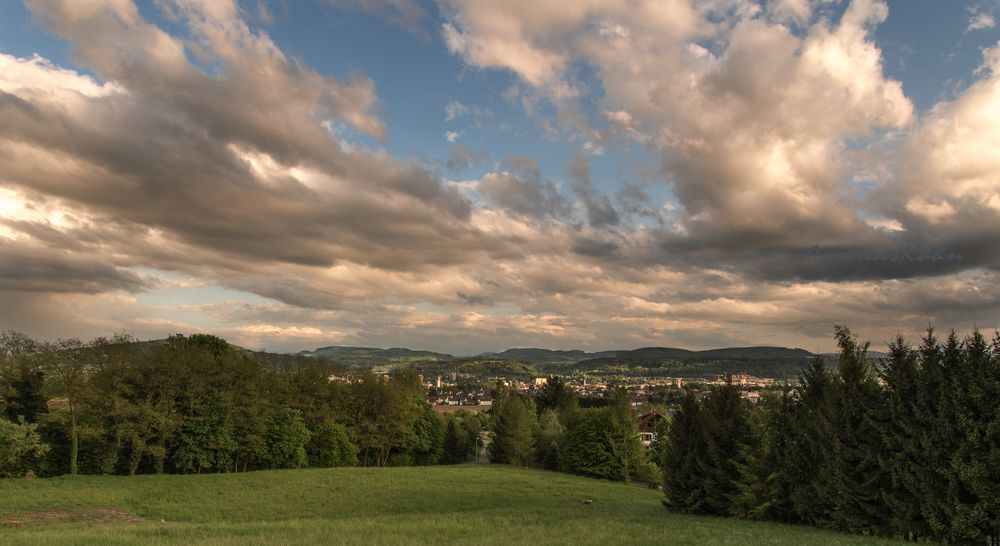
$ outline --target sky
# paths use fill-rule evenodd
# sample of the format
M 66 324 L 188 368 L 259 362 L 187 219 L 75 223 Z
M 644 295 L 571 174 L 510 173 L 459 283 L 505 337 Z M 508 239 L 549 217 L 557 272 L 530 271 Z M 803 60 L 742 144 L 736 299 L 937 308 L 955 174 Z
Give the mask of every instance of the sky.
M 832 351 L 834 323 L 846 324 L 879 349 L 899 332 L 915 341 L 928 326 L 964 332 L 1000 326 L 1000 0 L 437 0 L 0 0 L 0 327 L 47 339 L 107 335 L 124 330 L 144 339 L 207 331 L 249 348 L 289 352 L 329 345 L 408 347 L 463 355 L 523 346 L 594 350 L 663 346 L 692 348 L 770 345 Z

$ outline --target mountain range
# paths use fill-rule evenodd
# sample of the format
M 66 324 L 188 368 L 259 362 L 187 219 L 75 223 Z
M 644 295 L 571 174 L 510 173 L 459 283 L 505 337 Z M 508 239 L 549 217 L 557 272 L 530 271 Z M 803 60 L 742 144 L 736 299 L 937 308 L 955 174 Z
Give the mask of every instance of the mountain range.
M 540 348 L 513 348 L 498 352 L 485 352 L 477 355 L 457 357 L 450 354 L 401 348 L 386 349 L 365 347 L 339 346 L 328 346 L 309 351 L 302 351 L 296 354 L 347 364 L 361 364 L 398 363 L 418 361 L 491 360 L 517 361 L 534 365 L 540 369 L 573 365 L 630 364 L 642 364 L 666 361 L 756 360 L 809 359 L 817 355 L 800 348 L 766 347 L 736 347 L 694 351 L 680 348 L 650 347 L 628 350 L 614 350 L 595 352 L 588 352 L 581 350 L 555 350 Z

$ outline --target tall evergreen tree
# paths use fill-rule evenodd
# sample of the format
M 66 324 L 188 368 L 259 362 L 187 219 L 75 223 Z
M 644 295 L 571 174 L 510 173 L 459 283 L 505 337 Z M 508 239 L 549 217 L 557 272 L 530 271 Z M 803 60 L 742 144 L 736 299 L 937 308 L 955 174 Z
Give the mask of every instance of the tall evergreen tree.
M 831 523 L 835 528 L 846 531 L 884 533 L 889 519 L 881 493 L 889 483 L 880 461 L 886 458 L 877 423 L 878 417 L 882 412 L 879 388 L 867 357 L 870 342 L 859 342 L 855 334 L 845 327 L 838 325 L 835 330 L 837 341 L 841 351 L 838 369 L 839 375 L 835 384 L 834 430 L 832 451 L 827 466 L 821 469 L 828 487 L 828 494 L 833 500 Z
M 579 397 L 565 381 L 558 376 L 549 376 L 545 385 L 540 389 L 535 398 L 536 407 L 539 417 L 547 410 L 556 410 L 564 427 L 568 427 L 573 424 L 579 411 Z
M 705 501 L 704 478 L 699 460 L 704 447 L 703 438 L 701 433 L 702 421 L 700 404 L 694 391 L 688 389 L 670 423 L 667 441 L 661 466 L 663 474 L 664 505 L 670 510 L 692 513 L 701 512 Z
M 794 394 L 790 394 L 790 400 L 786 407 L 788 435 L 783 473 L 789 485 L 789 498 L 793 515 L 791 519 L 818 526 L 828 526 L 833 503 L 831 490 L 822 479 L 821 470 L 827 463 L 832 445 L 833 425 L 833 401 L 834 378 L 825 365 L 821 357 L 817 357 L 803 373 Z
M 926 461 L 921 446 L 920 437 L 924 432 L 917 407 L 920 399 L 920 370 L 918 364 L 917 354 L 900 334 L 890 343 L 888 357 L 884 360 L 880 373 L 884 386 L 883 390 L 884 412 L 878 422 L 884 449 L 884 458 L 880 461 L 891 485 L 882 492 L 883 501 L 891 511 L 888 526 L 889 534 L 910 539 L 926 536 L 930 531 L 921 509 L 921 465 Z
M 921 513 L 932 536 L 943 538 L 950 536 L 953 507 L 952 499 L 956 488 L 950 459 L 957 447 L 957 433 L 951 413 L 951 377 L 955 370 L 959 351 L 958 339 L 953 333 L 948 337 L 947 348 L 942 346 L 932 328 L 928 328 L 917 351 L 919 362 L 919 386 L 914 408 L 920 432 L 917 437 L 920 463 L 914 466 Z
M 733 510 L 739 476 L 737 458 L 750 442 L 750 432 L 745 404 L 741 398 L 739 388 L 731 384 L 713 388 L 709 393 L 704 402 L 700 429 L 703 440 L 703 451 L 698 461 L 701 468 L 705 497 L 700 512 L 719 515 L 729 515 Z
M 991 455 L 996 458 L 998 432 L 989 430 L 997 412 L 998 401 L 992 388 L 992 357 L 989 345 L 977 328 L 962 342 L 962 354 L 951 393 L 956 421 L 960 435 L 959 445 L 951 460 L 958 484 L 952 530 L 956 538 L 985 543 L 997 525 L 996 512 L 997 501 L 995 495 L 1000 489 L 995 481 L 999 473 L 988 465 Z
M 793 518 L 788 477 L 786 470 L 786 456 L 789 440 L 790 405 L 792 401 L 787 393 L 766 393 L 751 413 L 748 421 L 752 439 L 743 449 L 737 461 L 739 476 L 734 504 L 734 515 L 742 518 L 788 522 Z
M 535 430 L 536 424 L 535 411 L 531 401 L 518 394 L 511 394 L 500 400 L 499 408 L 494 400 L 494 418 L 492 440 L 489 447 L 491 462 L 526 467 L 534 463 L 536 458 L 535 451 Z
M 455 418 L 449 418 L 445 429 L 442 452 L 441 456 L 439 460 L 441 464 L 457 464 L 467 461 L 469 452 L 467 438 L 463 434 L 460 425 Z

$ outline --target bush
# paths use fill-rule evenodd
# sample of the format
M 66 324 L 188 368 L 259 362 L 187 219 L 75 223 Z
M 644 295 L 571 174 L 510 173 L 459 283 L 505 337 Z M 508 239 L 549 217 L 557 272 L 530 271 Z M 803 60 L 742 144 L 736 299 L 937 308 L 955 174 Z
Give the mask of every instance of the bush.
M 307 446 L 307 453 L 310 466 L 319 467 L 357 466 L 360 448 L 352 442 L 345 426 L 331 421 L 325 421 L 316 428 Z
M 42 441 L 35 424 L 29 424 L 22 422 L 14 423 L 5 419 L 0 419 L 0 477 L 23 477 L 28 469 L 36 468 L 49 449 Z

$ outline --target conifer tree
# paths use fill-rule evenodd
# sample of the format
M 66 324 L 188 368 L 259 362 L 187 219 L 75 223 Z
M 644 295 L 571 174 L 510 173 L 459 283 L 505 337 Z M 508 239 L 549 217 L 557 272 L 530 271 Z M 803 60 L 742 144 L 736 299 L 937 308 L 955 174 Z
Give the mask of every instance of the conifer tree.
M 878 423 L 884 447 L 883 470 L 889 480 L 889 486 L 882 493 L 883 500 L 890 512 L 888 527 L 889 534 L 914 539 L 927 535 L 929 530 L 921 510 L 920 469 L 925 457 L 921 449 L 920 437 L 923 432 L 917 407 L 920 393 L 920 370 L 918 366 L 917 354 L 900 334 L 890 343 L 888 358 L 884 360 L 880 375 L 883 381 L 884 411 Z
M 751 413 L 748 421 L 751 433 L 751 442 L 743 448 L 737 461 L 739 476 L 733 510 L 734 515 L 741 518 L 787 522 L 792 519 L 792 509 L 789 493 L 789 481 L 785 470 L 790 414 L 789 407 L 791 401 L 787 393 L 767 393 Z
M 499 407 L 494 407 L 493 411 L 497 412 L 494 419 L 492 440 L 489 447 L 491 462 L 526 467 L 534 463 L 536 457 L 535 452 L 535 430 L 536 424 L 534 407 L 531 402 L 520 395 L 513 394 L 503 398 Z
M 467 459 L 467 442 L 462 438 L 455 419 L 448 419 L 448 423 L 445 431 L 443 443 L 443 448 L 440 460 L 441 464 L 457 464 L 463 462 Z
M 664 504 L 667 508 L 674 511 L 694 513 L 701 511 L 705 498 L 703 477 L 698 460 L 703 447 L 701 428 L 701 408 L 694 391 L 687 390 L 681 403 L 670 424 L 662 465 L 663 477 L 663 487 L 665 495 Z
M 750 443 L 750 431 L 747 419 L 746 407 L 740 396 L 739 388 L 731 384 L 712 389 L 704 401 L 700 429 L 703 440 L 703 451 L 699 459 L 705 496 L 701 511 L 708 514 L 729 515 L 732 511 L 739 472 L 736 462 L 737 456 Z
M 834 528 L 847 531 L 884 533 L 889 518 L 880 494 L 888 482 L 880 461 L 886 457 L 877 426 L 877 416 L 882 412 L 879 388 L 867 359 L 869 342 L 859 342 L 855 334 L 845 327 L 838 325 L 835 330 L 837 341 L 841 351 L 838 369 L 839 375 L 835 383 L 833 444 L 827 466 L 821 470 L 833 502 L 831 518 Z
M 788 437 L 783 474 L 789 485 L 788 492 L 792 513 L 791 519 L 818 526 L 830 526 L 829 518 L 832 511 L 832 492 L 823 479 L 820 470 L 827 466 L 833 442 L 833 422 L 832 418 L 834 379 L 821 357 L 816 357 L 800 378 L 798 388 L 789 395 L 790 400 L 786 407 Z
M 932 328 L 928 328 L 917 351 L 919 360 L 919 387 L 915 402 L 916 421 L 920 431 L 917 438 L 920 461 L 914 468 L 921 512 L 931 535 L 942 538 L 949 535 L 951 524 L 953 481 L 949 460 L 956 447 L 956 434 L 950 414 L 950 396 L 952 367 L 945 366 L 944 350 Z M 949 338 L 950 353 L 958 353 L 958 340 L 952 334 Z
M 999 447 L 996 441 L 998 433 L 988 429 L 997 411 L 998 400 L 991 388 L 991 349 L 977 328 L 962 344 L 962 353 L 951 393 L 954 400 L 953 406 L 961 440 L 952 459 L 952 464 L 958 483 L 953 524 L 953 532 L 956 538 L 985 543 L 996 525 L 996 516 L 997 471 L 988 467 L 991 453 L 995 460 Z

